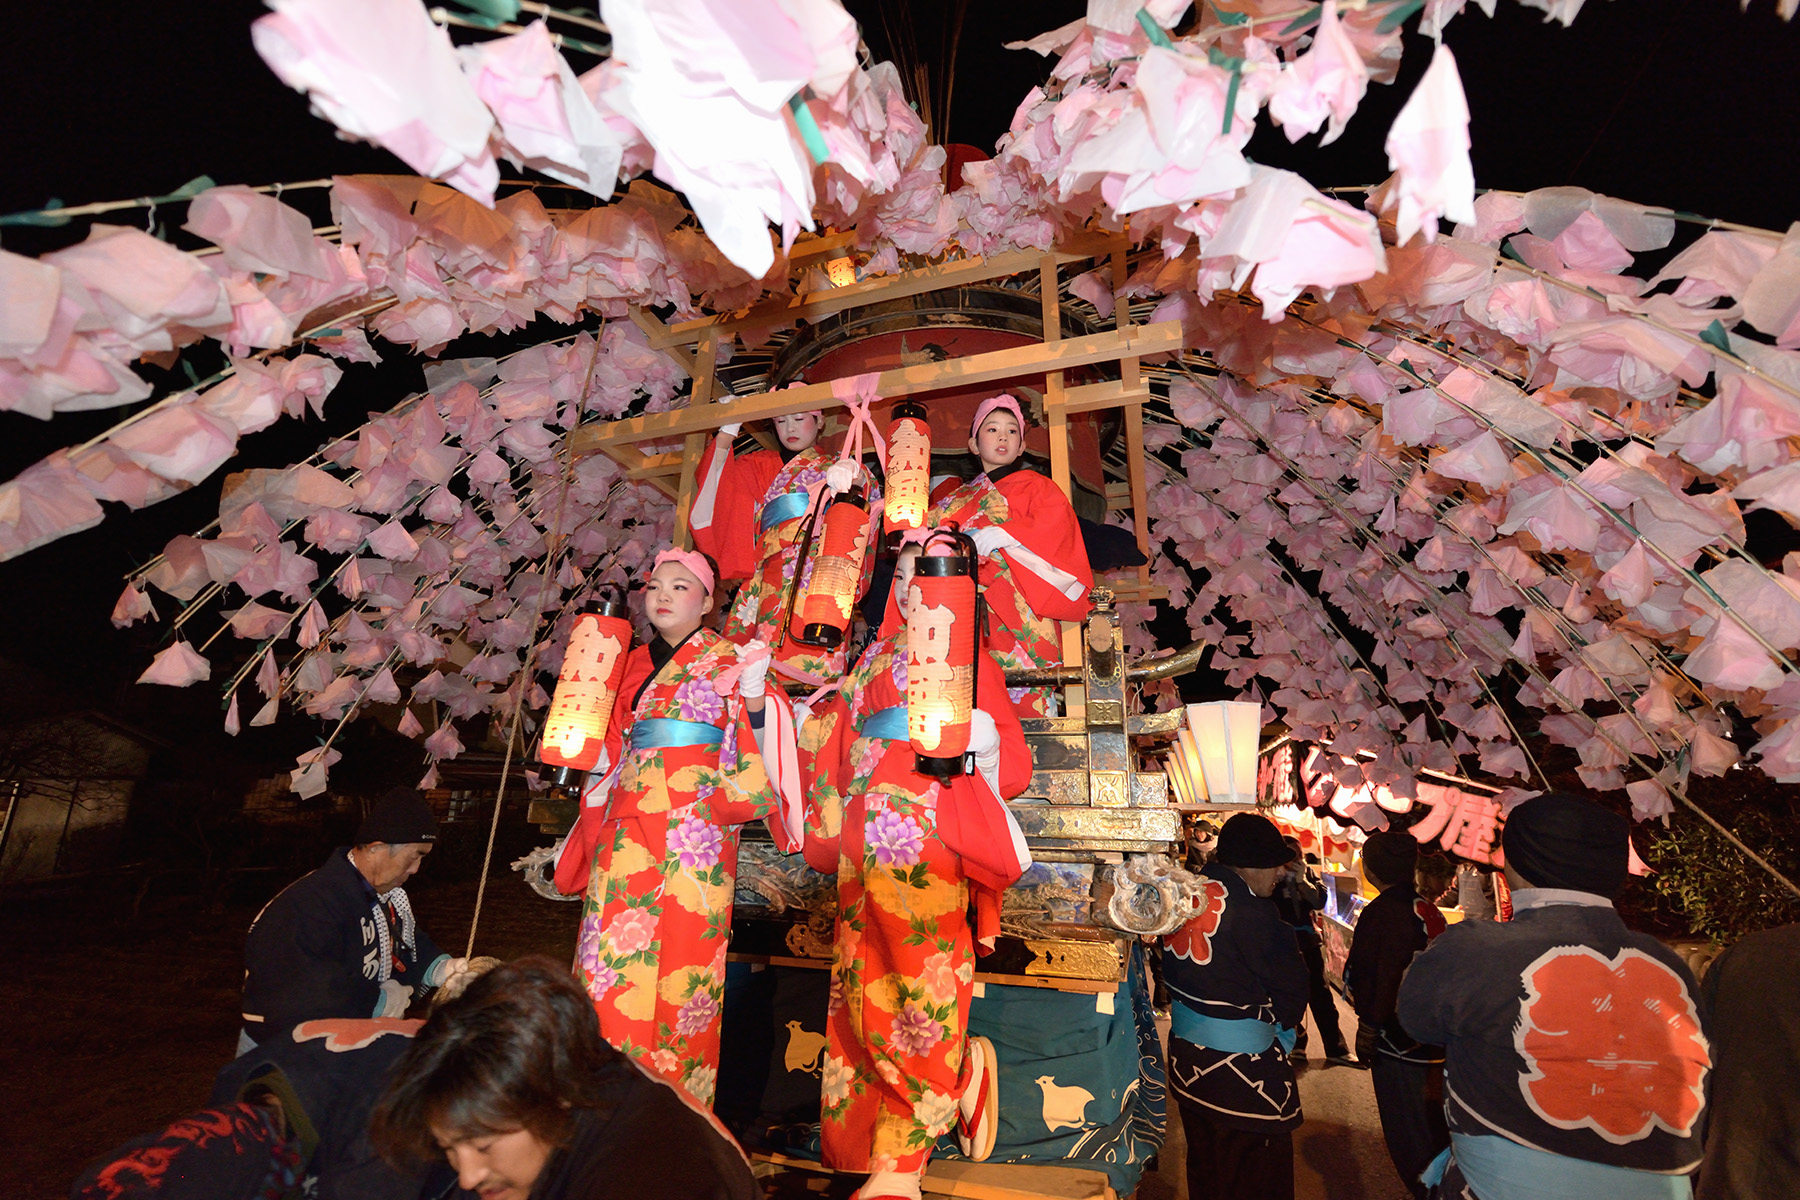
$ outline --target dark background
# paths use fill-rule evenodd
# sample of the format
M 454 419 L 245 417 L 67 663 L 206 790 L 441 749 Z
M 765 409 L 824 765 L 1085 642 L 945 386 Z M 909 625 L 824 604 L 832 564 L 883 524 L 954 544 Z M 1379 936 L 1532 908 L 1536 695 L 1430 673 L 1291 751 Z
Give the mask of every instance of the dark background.
M 1502 0 L 1493 19 L 1471 7 L 1448 28 L 1471 106 L 1474 169 L 1480 186 L 1521 190 L 1570 183 L 1626 198 L 1780 230 L 1796 215 L 1795 162 L 1800 133 L 1790 116 L 1800 69 L 1800 29 L 1776 19 L 1773 0 L 1755 0 L 1747 14 L 1730 0 L 1590 0 L 1571 29 L 1543 22 L 1542 13 Z M 250 46 L 248 23 L 265 10 L 248 0 L 136 5 L 68 1 L 12 9 L 0 43 L 0 73 L 11 99 L 0 132 L 0 212 L 166 192 L 204 172 L 221 184 L 306 180 L 335 173 L 405 169 L 384 151 L 342 141 L 267 70 Z M 216 514 L 216 479 L 136 514 L 116 508 L 102 525 L 0 566 L 0 658 L 27 663 L 86 699 L 223 753 L 217 689 L 205 684 L 181 691 L 132 687 L 167 624 L 118 633 L 106 621 L 125 572 Z M 964 9 L 949 139 L 991 149 L 1021 97 L 1048 72 L 1049 60 L 1001 45 L 1058 26 L 1085 11 L 1079 0 L 1038 3 L 855 3 L 850 4 L 878 58 L 898 39 L 935 73 L 948 58 L 952 13 Z M 1429 40 L 1410 35 L 1398 83 L 1373 87 L 1341 140 L 1321 149 L 1315 136 L 1291 147 L 1279 129 L 1261 127 L 1249 150 L 1255 160 L 1300 171 L 1319 186 L 1374 184 L 1386 176 L 1385 131 L 1430 58 Z M 245 440 L 232 468 L 290 463 L 418 385 L 417 361 L 392 349 L 382 369 L 351 367 L 328 405 L 326 420 L 287 421 Z M 8 478 L 48 452 L 104 429 L 125 413 L 110 410 L 61 417 L 52 423 L 0 412 L 0 478 Z M 36 254 L 82 236 L 85 223 L 58 230 L 0 229 L 0 247 Z M 246 731 L 235 751 L 288 757 L 300 732 Z M 323 222 L 322 192 L 289 196 Z M 140 210 L 104 219 L 144 221 Z M 571 55 L 578 71 L 593 61 Z

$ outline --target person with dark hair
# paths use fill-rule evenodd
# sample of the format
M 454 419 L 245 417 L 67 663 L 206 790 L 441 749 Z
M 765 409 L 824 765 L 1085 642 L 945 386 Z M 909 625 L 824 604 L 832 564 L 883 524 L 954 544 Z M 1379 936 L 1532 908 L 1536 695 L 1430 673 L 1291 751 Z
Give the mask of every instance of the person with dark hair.
M 1309 1008 L 1324 1044 L 1326 1062 L 1335 1065 L 1348 1065 L 1352 1063 L 1340 1025 L 1336 1003 L 1324 974 L 1324 957 L 1319 933 L 1313 916 L 1325 906 L 1324 886 L 1306 863 L 1298 838 L 1284 835 L 1284 840 L 1295 853 L 1295 858 L 1284 869 L 1271 896 L 1284 922 L 1294 929 L 1298 947 L 1307 967 L 1309 979 Z M 1303 1018 L 1296 1028 L 1296 1043 L 1293 1054 L 1296 1061 L 1303 1061 L 1308 1040 Z
M 1450 1142 L 1443 1114 L 1442 1047 L 1422 1044 L 1407 1034 L 1396 1018 L 1397 998 L 1404 975 L 1415 958 L 1447 926 L 1441 912 L 1416 893 L 1413 882 L 1420 851 L 1411 833 L 1381 832 L 1368 835 L 1362 850 L 1363 876 L 1380 893 L 1365 905 L 1357 919 L 1345 969 L 1346 986 L 1358 1018 L 1357 1055 L 1360 1064 L 1370 1068 L 1384 1139 L 1399 1176 L 1418 1200 L 1424 1200 L 1429 1190 L 1420 1181 L 1421 1173 Z
M 777 845 L 789 852 L 800 849 L 801 800 L 797 766 L 791 771 L 792 804 L 784 803 L 779 764 L 797 757 L 760 751 L 769 735 L 793 737 L 784 694 L 767 686 L 771 657 L 755 643 L 742 648 L 702 625 L 717 585 L 712 566 L 700 552 L 670 549 L 657 554 L 645 595 L 646 613 L 656 636 L 630 652 L 607 735 L 606 760 L 613 769 L 591 773 L 576 824 L 562 845 L 553 878 L 564 894 L 585 894 L 575 960 L 607 1040 L 708 1104 L 716 1091 L 726 964 L 741 825 L 766 818 Z
M 1715 1070 L 1711 1088 L 1704 1157 L 1696 1191 L 1699 1200 L 1751 1200 L 1800 1196 L 1800 1091 L 1793 1082 L 1800 1077 L 1800 925 L 1791 924 L 1746 935 L 1713 961 L 1702 982 L 1702 996 L 1715 1030 Z
M 403 787 L 382 795 L 360 826 L 353 846 L 337 848 L 322 867 L 285 888 L 254 918 L 247 938 L 240 1052 L 311 1018 L 402 1017 L 414 995 L 442 984 L 451 973 L 464 969 L 467 961 L 442 952 L 415 918 L 403 884 L 414 875 L 438 839 L 436 821 L 421 791 Z
M 390 1161 L 404 1165 L 443 1156 L 457 1173 L 460 1186 L 486 1200 L 583 1200 L 614 1196 L 645 1200 L 748 1200 L 761 1195 L 741 1150 L 708 1113 L 680 1091 L 652 1077 L 602 1039 L 590 998 L 565 970 L 547 958 L 533 956 L 500 966 L 472 983 L 462 996 L 434 1011 L 392 1071 L 390 1084 L 374 1111 L 371 1130 L 375 1144 Z
M 1504 828 L 1505 878 L 1514 890 L 1511 921 L 1459 923 L 1445 931 L 1415 960 L 1399 988 L 1398 1015 L 1403 1031 L 1421 1042 L 1444 1045 L 1446 1105 L 1451 1145 L 1427 1174 L 1445 1200 L 1673 1200 L 1691 1195 L 1689 1176 L 1698 1165 L 1712 1050 L 1693 978 L 1683 960 L 1653 937 L 1628 930 L 1612 905 L 1628 874 L 1629 828 L 1625 818 L 1575 794 L 1550 792 L 1514 807 Z
M 1023 410 L 1015 396 L 1004 393 L 982 401 L 975 412 L 968 445 L 982 466 L 981 474 L 935 500 L 927 525 L 956 524 L 971 535 L 981 556 L 980 580 L 992 623 L 991 651 L 1005 671 L 1030 670 L 1059 665 L 1063 656 L 1057 621 L 1083 621 L 1091 607 L 1088 597 L 1094 581 L 1079 523 L 1067 496 L 1049 478 L 1027 467 L 1022 457 L 1027 426 Z M 1028 689 L 1018 703 L 1021 717 L 1050 716 L 1052 689 Z
M 1294 854 L 1271 821 L 1255 813 L 1236 813 L 1221 828 L 1214 857 L 1200 872 L 1203 884 L 1192 919 L 1163 942 L 1164 975 L 1173 997 L 1168 1073 L 1186 1135 L 1188 1195 L 1194 1200 L 1292 1200 L 1294 1190 L 1292 1134 L 1302 1119 L 1296 1076 L 1287 1056 L 1308 1001 L 1308 978 L 1293 932 L 1267 898 Z
M 1442 905 L 1446 896 L 1455 882 L 1458 872 L 1458 867 L 1442 854 L 1420 852 L 1414 874 L 1414 886 L 1420 898 L 1435 907 Z
M 393 1065 L 424 1021 L 392 1018 L 325 1018 L 301 1022 L 289 1031 L 271 1036 L 227 1064 L 216 1077 L 208 1108 L 181 1117 L 155 1133 L 133 1139 L 89 1166 L 71 1190 L 72 1200 L 276 1200 L 302 1196 L 324 1200 L 441 1200 L 454 1186 L 453 1176 L 441 1163 L 394 1166 L 377 1155 L 368 1135 L 369 1116 Z M 478 957 L 433 993 L 433 1005 L 445 1003 L 499 960 Z

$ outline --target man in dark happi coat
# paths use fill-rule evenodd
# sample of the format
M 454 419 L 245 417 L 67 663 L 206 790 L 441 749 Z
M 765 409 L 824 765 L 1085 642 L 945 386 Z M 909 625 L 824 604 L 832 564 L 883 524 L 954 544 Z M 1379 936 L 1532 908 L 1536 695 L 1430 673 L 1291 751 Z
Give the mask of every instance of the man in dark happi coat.
M 1358 1018 L 1357 1060 L 1369 1064 L 1385 1142 L 1399 1174 L 1417 1200 L 1425 1200 L 1428 1191 L 1419 1176 L 1449 1142 L 1443 1114 L 1443 1047 L 1423 1044 L 1406 1033 L 1396 1017 L 1397 998 L 1406 971 L 1420 952 L 1447 927 L 1443 915 L 1414 889 L 1414 872 L 1419 845 L 1409 832 L 1372 833 L 1363 846 L 1363 876 L 1380 892 L 1358 916 L 1345 970 L 1347 989 Z
M 1503 842 L 1514 913 L 1506 923 L 1464 922 L 1447 929 L 1414 961 L 1401 986 L 1397 1013 L 1407 1035 L 1445 1048 L 1447 1115 L 1451 1140 L 1439 1195 L 1451 1200 L 1686 1200 L 1701 1157 L 1700 1138 L 1711 1052 L 1694 980 L 1682 960 L 1653 937 L 1628 930 L 1611 901 L 1626 881 L 1629 847 L 1627 820 L 1577 795 L 1553 793 L 1521 803 L 1508 817 Z
M 337 848 L 320 868 L 289 886 L 268 903 L 253 922 L 247 940 L 240 1052 L 312 1019 L 403 1017 L 413 997 L 443 984 L 467 963 L 440 950 L 415 918 L 404 886 L 438 839 L 435 819 L 421 792 L 399 788 L 382 797 L 359 828 L 354 846 Z
M 1296 1077 L 1287 1057 L 1308 1001 L 1308 974 L 1291 929 L 1268 898 L 1284 868 L 1296 856 L 1272 823 L 1262 816 L 1239 812 L 1221 829 L 1214 858 L 1201 872 L 1204 886 L 1193 917 L 1164 944 L 1164 976 L 1173 998 L 1169 1075 L 1187 1138 L 1189 1196 L 1196 1200 L 1289 1200 L 1294 1194 L 1292 1132 L 1302 1121 Z

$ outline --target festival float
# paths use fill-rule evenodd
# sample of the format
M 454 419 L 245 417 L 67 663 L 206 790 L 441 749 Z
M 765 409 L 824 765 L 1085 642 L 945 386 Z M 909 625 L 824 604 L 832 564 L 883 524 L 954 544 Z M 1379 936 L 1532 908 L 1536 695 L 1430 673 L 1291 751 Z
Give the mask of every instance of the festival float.
M 325 792 L 346 724 L 369 716 L 422 743 L 424 789 L 476 739 L 503 757 L 495 804 L 527 782 L 533 822 L 556 834 L 572 821 L 588 721 L 608 705 L 629 626 L 617 602 L 663 541 L 686 544 L 703 448 L 720 427 L 825 409 L 834 439 L 883 430 L 855 458 L 891 481 L 906 455 L 953 475 L 973 406 L 1002 390 L 1028 399 L 1031 450 L 1104 547 L 1091 616 L 1060 629 L 1061 663 L 1008 677 L 1009 688 L 1055 689 L 1054 713 L 1025 720 L 1036 773 L 1012 808 L 1035 864 L 1004 900 L 1001 943 L 980 965 L 981 1004 L 1038 1005 L 1036 1023 L 1084 1021 L 1097 1092 L 1028 1057 L 1003 1063 L 1006 1089 L 1036 1097 L 996 1160 L 1089 1163 L 1125 1193 L 1161 1140 L 1161 1077 L 1137 944 L 1186 912 L 1183 815 L 1263 805 L 1334 866 L 1350 868 L 1358 830 L 1400 826 L 1466 861 L 1492 863 L 1507 808 L 1549 786 L 1544 748 L 1573 750 L 1581 783 L 1651 821 L 1686 807 L 1796 896 L 1800 890 L 1690 795 L 1690 780 L 1744 767 L 1800 781 L 1800 565 L 1750 544 L 1744 514 L 1762 508 L 1800 525 L 1800 246 L 1795 237 L 1568 188 L 1476 194 L 1455 57 L 1440 43 L 1387 138 L 1392 177 L 1377 187 L 1324 190 L 1242 153 L 1263 115 L 1293 139 L 1350 121 L 1368 85 L 1392 80 L 1407 22 L 1436 37 L 1462 4 L 1091 3 L 1087 17 L 1022 45 L 1050 63 L 991 158 L 932 145 L 892 66 L 860 57 L 856 26 L 832 0 L 771 0 L 731 31 L 657 7 L 606 3 L 601 17 L 507 0 L 429 11 L 415 0 L 277 0 L 253 29 L 258 53 L 346 135 L 388 147 L 414 172 L 253 187 L 200 180 L 170 196 L 6 216 L 10 225 L 88 222 L 86 238 L 35 259 L 0 251 L 0 406 L 40 417 L 117 407 L 121 421 L 0 484 L 0 555 L 12 557 L 106 519 L 101 500 L 141 508 L 216 478 L 246 434 L 323 409 L 339 382 L 394 352 L 424 357 L 425 386 L 296 464 L 225 475 L 217 521 L 171 542 L 126 580 L 114 623 L 160 622 L 168 636 L 141 683 L 219 687 L 230 734 L 298 708 L 325 728 L 291 773 L 300 795 Z M 834 903 L 828 881 L 766 842 L 744 846 L 729 974 L 753 1061 L 738 1106 L 776 1162 L 805 1158 L 793 1113 L 819 1101 L 818 1027 L 772 1006 L 822 1007 Z M 177 363 L 196 346 L 224 356 L 222 370 L 155 386 L 139 365 Z M 173 241 L 96 217 L 148 205 L 186 215 Z M 1219 693 L 1183 705 L 1176 684 L 1204 660 Z M 1174 613 L 1188 637 L 1156 639 Z

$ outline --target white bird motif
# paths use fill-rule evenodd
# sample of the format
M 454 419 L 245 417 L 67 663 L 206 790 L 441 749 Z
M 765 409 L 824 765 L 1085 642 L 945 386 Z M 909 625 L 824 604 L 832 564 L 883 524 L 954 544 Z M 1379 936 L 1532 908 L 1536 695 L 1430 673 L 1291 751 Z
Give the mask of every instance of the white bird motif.
M 784 1056 L 785 1069 L 789 1072 L 798 1071 L 817 1074 L 821 1055 L 827 1045 L 827 1036 L 804 1031 L 800 1020 L 790 1020 L 786 1025 L 790 1035 Z
M 1043 1119 L 1048 1131 L 1053 1132 L 1064 1127 L 1078 1129 L 1086 1125 L 1085 1106 L 1095 1098 L 1090 1092 L 1078 1086 L 1063 1086 L 1055 1083 L 1053 1076 L 1045 1075 L 1035 1080 L 1043 1092 Z

